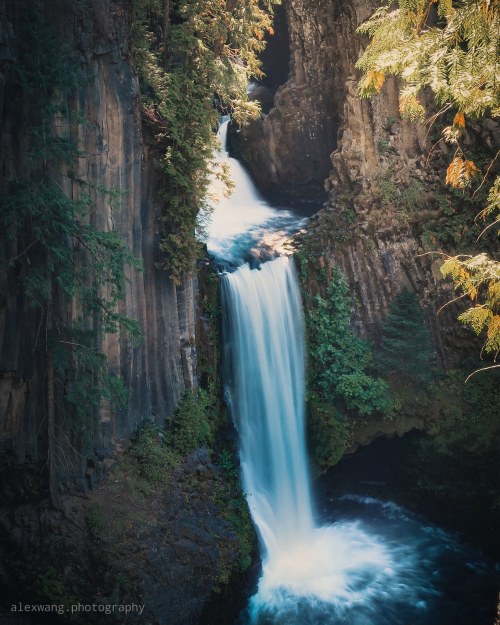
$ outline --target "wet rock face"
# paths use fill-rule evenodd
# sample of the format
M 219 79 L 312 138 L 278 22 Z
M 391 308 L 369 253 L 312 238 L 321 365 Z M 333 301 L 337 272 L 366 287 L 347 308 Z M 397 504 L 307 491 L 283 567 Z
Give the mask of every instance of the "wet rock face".
M 139 87 L 131 52 L 131 11 L 129 1 L 92 0 L 89 4 L 56 0 L 37 4 L 38 10 L 59 36 L 62 46 L 72 54 L 90 78 L 72 98 L 68 108 L 77 111 L 86 122 L 79 131 L 78 146 L 82 153 L 78 163 L 78 174 L 96 188 L 102 187 L 121 191 L 120 201 L 113 206 L 102 195 L 94 192 L 92 218 L 98 228 L 109 231 L 113 226 L 144 265 L 144 272 L 130 271 L 125 301 L 120 304 L 120 313 L 139 321 L 145 338 L 137 345 L 115 335 L 108 335 L 102 339 L 102 349 L 108 355 L 111 371 L 121 373 L 129 390 L 128 406 L 116 415 L 104 406 L 101 417 L 102 439 L 95 442 L 96 447 L 107 448 L 112 441 L 129 435 L 143 418 L 152 415 L 161 423 L 166 415 L 172 412 L 182 392 L 195 384 L 196 356 L 194 346 L 197 281 L 188 275 L 178 287 L 155 265 L 158 260 L 158 215 L 164 208 L 156 193 L 157 173 L 154 163 L 155 155 L 143 133 L 139 104 Z M 44 429 L 41 425 L 45 414 L 45 368 L 43 359 L 34 348 L 41 317 L 17 291 L 15 272 L 8 267 L 7 259 L 21 252 L 23 244 L 20 240 L 0 249 L 0 443 L 21 462 L 27 457 L 34 461 L 45 458 Z M 30 117 L 30 99 L 22 96 L 10 70 L 16 55 L 16 34 L 20 27 L 16 1 L 6 3 L 0 28 L 0 107 L 0 165 L 4 182 L 14 179 L 27 167 L 25 119 Z M 72 302 L 67 302 L 67 315 L 72 316 Z M 66 192 L 77 192 L 66 180 Z

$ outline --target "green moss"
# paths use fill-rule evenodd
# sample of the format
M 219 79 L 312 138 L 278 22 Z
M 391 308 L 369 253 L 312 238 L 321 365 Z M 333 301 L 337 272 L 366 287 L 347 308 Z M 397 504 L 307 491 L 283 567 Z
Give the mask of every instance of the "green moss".
M 222 470 L 224 480 L 222 488 L 218 495 L 217 502 L 222 511 L 222 515 L 231 523 L 238 537 L 238 570 L 243 573 L 250 567 L 256 546 L 256 536 L 244 492 L 242 491 L 238 469 L 233 460 L 233 454 L 226 449 L 220 453 L 218 465 Z M 223 576 L 227 578 L 228 570 Z M 223 582 L 222 578 L 218 581 Z
M 345 453 L 349 434 L 348 424 L 344 416 L 339 413 L 332 404 L 321 403 L 316 396 L 311 396 L 307 404 L 308 412 L 307 428 L 308 434 L 308 441 L 314 465 L 314 473 L 321 474 L 325 472 L 331 467 L 336 465 Z

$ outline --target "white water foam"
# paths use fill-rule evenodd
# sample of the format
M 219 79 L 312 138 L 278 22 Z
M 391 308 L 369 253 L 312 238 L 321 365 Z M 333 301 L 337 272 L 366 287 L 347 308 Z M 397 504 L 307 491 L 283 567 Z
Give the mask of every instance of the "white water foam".
M 242 258 L 253 248 L 272 247 L 283 253 L 282 243 L 294 232 L 298 231 L 307 220 L 296 216 L 288 210 L 278 210 L 268 205 L 258 192 L 249 175 L 240 163 L 235 159 L 230 157 L 227 150 L 227 136 L 229 119 L 225 119 L 221 124 L 218 133 L 221 148 L 215 155 L 215 161 L 226 166 L 234 187 L 233 191 L 229 196 L 225 196 L 225 183 L 214 177 L 209 191 L 213 212 L 206 228 L 208 236 L 207 246 L 211 256 L 236 266 L 242 263 Z M 274 240 L 267 242 L 271 232 Z

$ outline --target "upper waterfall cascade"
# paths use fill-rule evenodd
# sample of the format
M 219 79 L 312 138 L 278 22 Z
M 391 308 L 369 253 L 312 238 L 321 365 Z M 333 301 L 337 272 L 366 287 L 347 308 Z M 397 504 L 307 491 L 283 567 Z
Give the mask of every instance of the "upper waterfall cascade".
M 235 267 L 245 261 L 263 256 L 268 257 L 284 251 L 283 245 L 290 235 L 298 231 L 307 221 L 304 217 L 295 215 L 291 211 L 273 208 L 267 204 L 255 187 L 249 175 L 238 160 L 229 156 L 227 149 L 227 138 L 229 118 L 224 118 L 218 132 L 221 147 L 215 156 L 215 160 L 219 165 L 224 164 L 234 187 L 232 192 L 228 197 L 225 182 L 214 176 L 209 192 L 214 211 L 208 226 L 208 249 L 211 255 L 225 264 Z

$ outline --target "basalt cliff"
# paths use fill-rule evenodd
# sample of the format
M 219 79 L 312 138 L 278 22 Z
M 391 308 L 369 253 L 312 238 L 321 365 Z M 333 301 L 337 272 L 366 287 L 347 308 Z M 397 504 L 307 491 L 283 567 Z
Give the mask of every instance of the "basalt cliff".
M 272 54 L 273 47 L 283 49 L 283 40 L 270 41 L 263 89 L 255 89 L 253 97 L 263 100 L 267 113 L 257 122 L 232 134 L 234 150 L 242 156 L 260 187 L 272 198 L 321 202 L 326 193 L 326 202 L 308 228 L 317 255 L 324 255 L 322 263 L 340 266 L 347 276 L 358 305 L 353 320 L 359 335 L 376 339 L 380 331 L 381 321 L 396 293 L 404 287 L 416 292 L 426 312 L 427 323 L 432 328 L 439 361 L 446 366 L 456 365 L 460 348 L 468 340 L 456 322 L 457 310 L 453 305 L 437 312 L 452 296 L 451 286 L 444 281 L 439 270 L 440 256 L 428 254 L 431 250 L 453 253 L 457 243 L 467 241 L 474 220 L 462 215 L 464 223 L 455 225 L 456 231 L 443 233 L 443 229 L 453 230 L 457 209 L 450 206 L 449 194 L 443 184 L 449 149 L 434 126 L 412 123 L 400 117 L 397 81 L 389 77 L 379 96 L 368 101 L 358 96 L 359 73 L 354 66 L 368 40 L 355 30 L 375 9 L 369 2 L 291 0 L 285 3 L 279 17 L 289 37 L 289 71 L 285 81 L 283 77 L 283 55 Z M 481 125 L 471 124 L 465 142 L 466 147 L 479 146 L 494 153 L 500 141 L 499 129 L 490 119 Z M 428 110 L 432 111 L 433 103 L 427 93 Z

